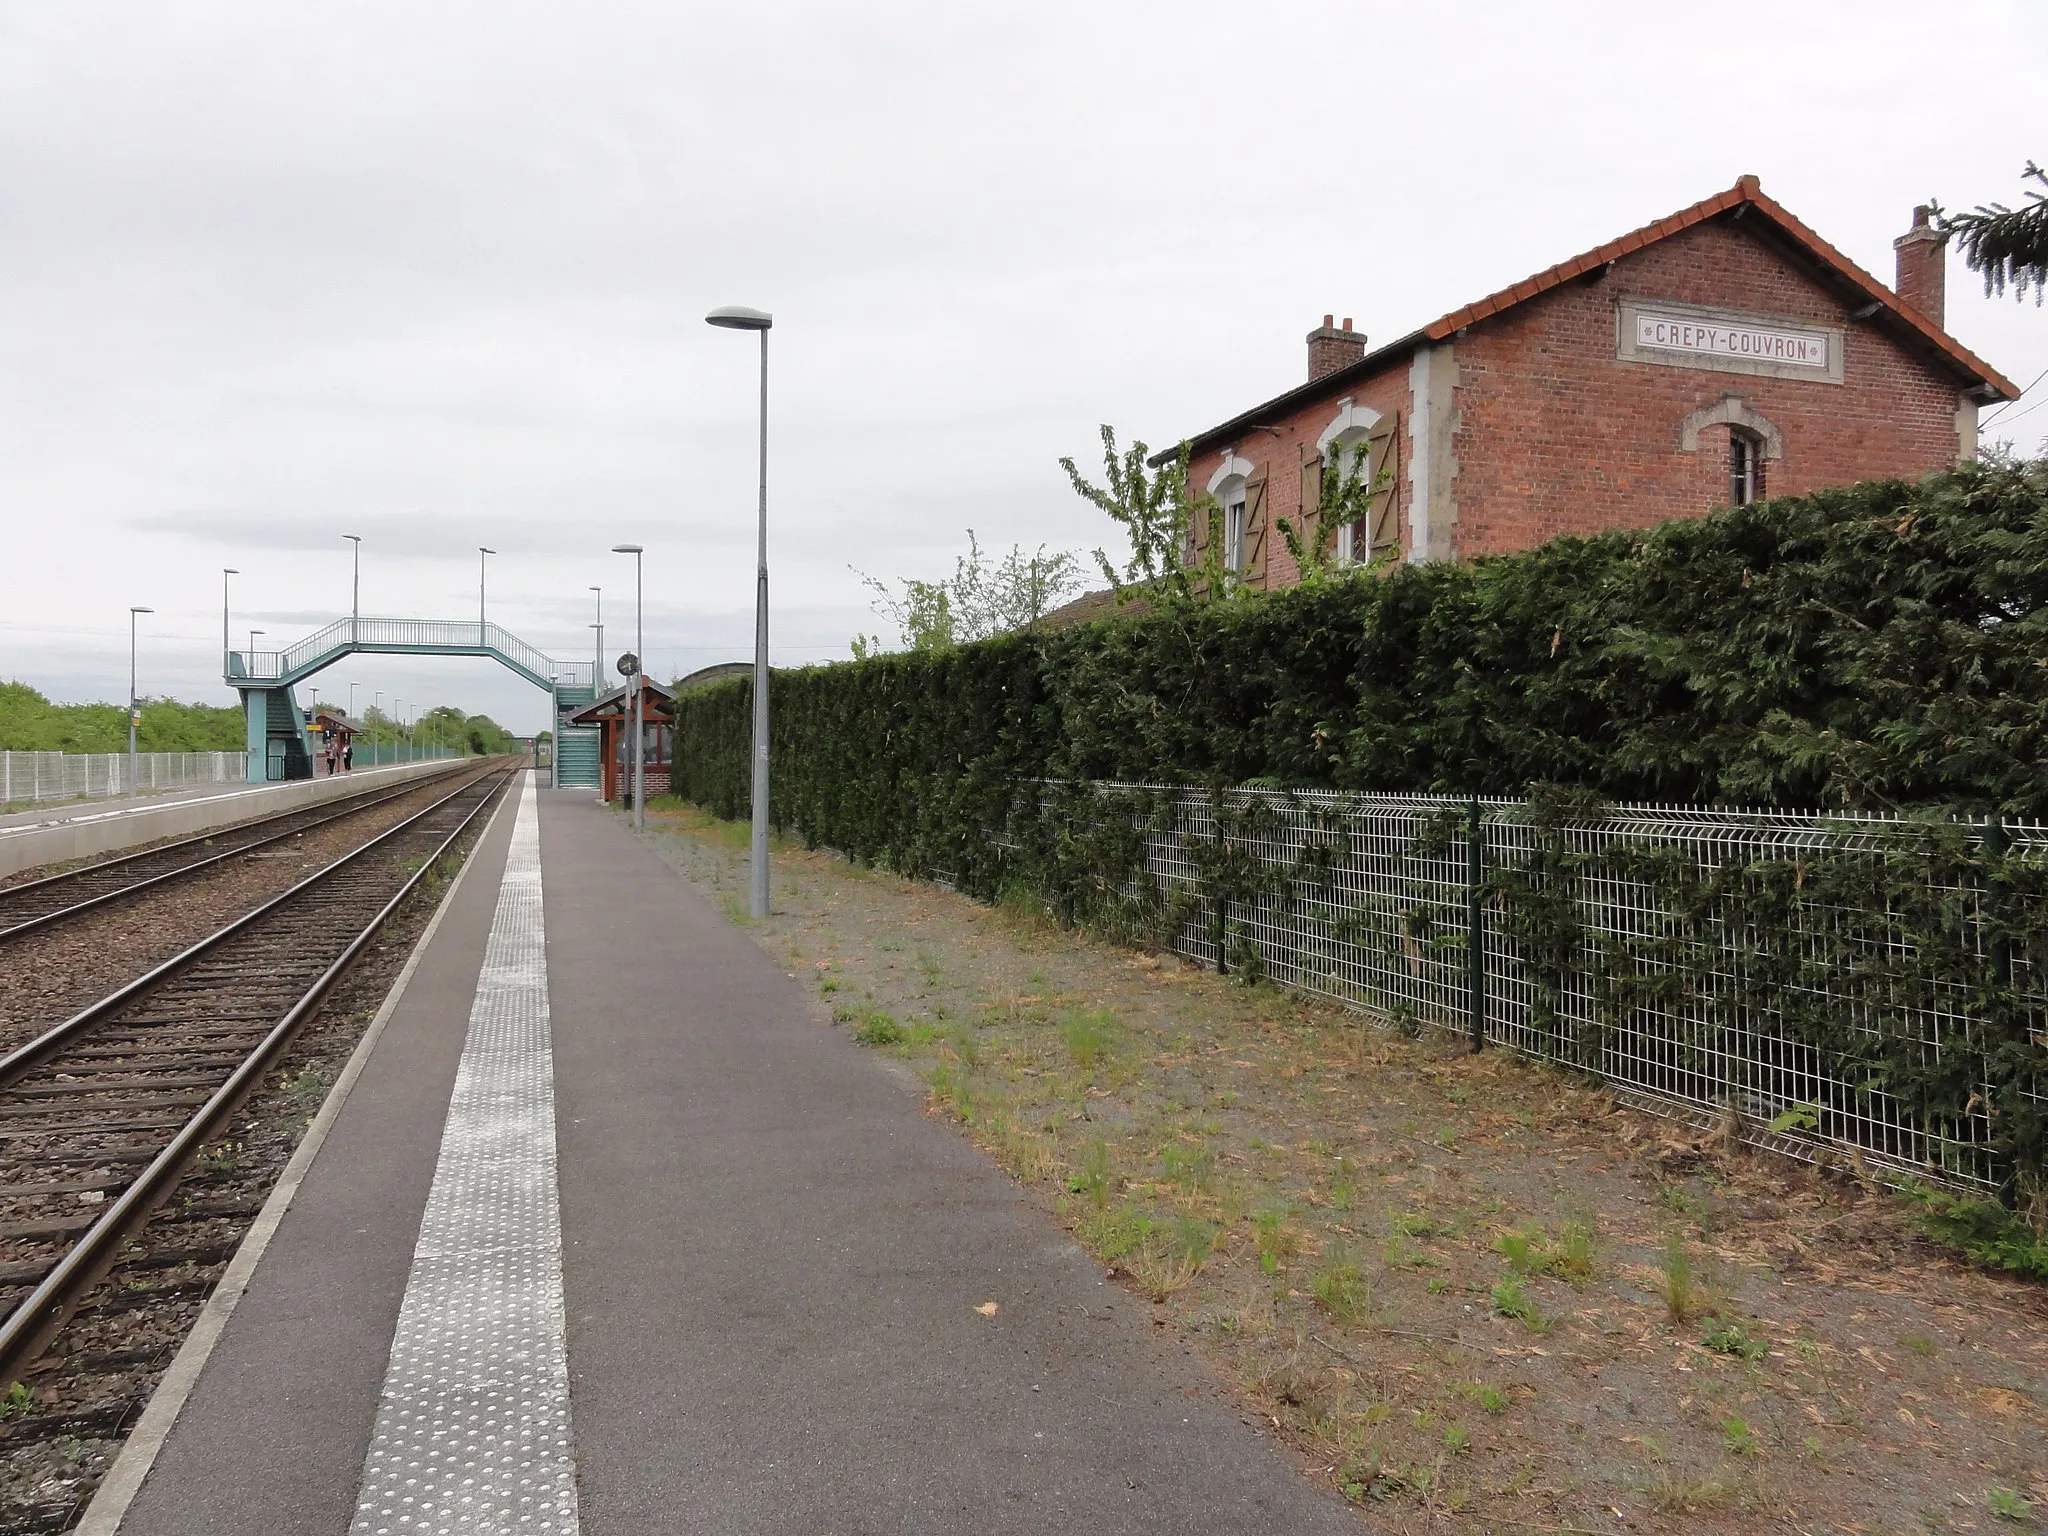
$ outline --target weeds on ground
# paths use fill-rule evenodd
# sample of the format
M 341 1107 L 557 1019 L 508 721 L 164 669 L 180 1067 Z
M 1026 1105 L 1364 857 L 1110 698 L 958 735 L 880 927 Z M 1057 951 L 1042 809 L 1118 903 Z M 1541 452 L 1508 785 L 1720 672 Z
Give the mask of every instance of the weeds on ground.
M 1490 1293 L 1491 1310 L 1496 1315 L 1521 1321 L 1532 1332 L 1543 1333 L 1549 1331 L 1550 1323 L 1526 1292 L 1526 1283 L 1522 1275 L 1512 1274 L 1492 1286 Z
M 1085 1194 L 1098 1212 L 1105 1208 L 1111 1185 L 1111 1159 L 1107 1143 L 1098 1136 L 1084 1146 L 1081 1171 L 1071 1180 L 1069 1188 L 1074 1192 Z
M 1108 1053 L 1114 1021 L 1108 1011 L 1099 1009 L 1075 1014 L 1063 1025 L 1062 1034 L 1070 1056 L 1075 1066 L 1085 1071 L 1093 1070 Z
M 1311 1293 L 1332 1317 L 1341 1322 L 1352 1323 L 1362 1320 L 1370 1308 L 1370 1286 L 1361 1269 L 1341 1244 L 1332 1242 L 1325 1250 L 1311 1280 Z
M 907 1037 L 907 1031 L 894 1017 L 884 1010 L 874 1009 L 868 1012 L 854 1034 L 854 1039 L 865 1046 L 882 1046 L 901 1044 Z
M 1505 1412 L 1509 1400 L 1500 1389 L 1480 1381 L 1466 1381 L 1455 1384 L 1458 1393 L 1490 1415 L 1497 1416 Z
M 23 1382 L 15 1381 L 0 1399 L 0 1421 L 10 1421 L 27 1417 L 33 1407 L 33 1393 Z
M 2031 1502 L 2014 1490 L 2002 1487 L 1993 1487 L 1987 1494 L 1986 1507 L 1996 1518 L 2015 1523 L 2032 1523 L 2032 1507 Z
M 1691 1254 L 1681 1234 L 1673 1233 L 1668 1239 L 1663 1253 L 1659 1277 L 1659 1294 L 1672 1324 L 1684 1324 L 1693 1314 L 1697 1305 L 1697 1299 Z
M 1913 1185 L 1904 1191 L 1915 1224 L 1927 1236 L 1990 1269 L 2016 1274 L 2030 1279 L 2048 1281 L 2048 1235 L 2035 1230 L 2020 1215 L 1994 1202 L 1968 1199 L 1923 1185 Z
M 1740 1323 L 1716 1318 L 1705 1332 L 1702 1341 L 1707 1348 L 1731 1357 L 1749 1361 L 1760 1360 L 1768 1354 L 1768 1342 L 1744 1329 Z
M 1272 1207 L 1259 1212 L 1255 1218 L 1258 1257 L 1262 1272 L 1269 1277 L 1277 1274 L 1281 1259 L 1295 1251 L 1298 1246 L 1298 1237 L 1286 1226 L 1290 1212 L 1284 1208 Z

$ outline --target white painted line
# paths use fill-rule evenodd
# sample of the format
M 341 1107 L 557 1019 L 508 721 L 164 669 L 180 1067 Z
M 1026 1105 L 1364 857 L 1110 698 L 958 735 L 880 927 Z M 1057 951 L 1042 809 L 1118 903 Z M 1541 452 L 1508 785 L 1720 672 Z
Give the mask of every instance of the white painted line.
M 378 1011 L 307 1130 L 274 1189 L 236 1251 L 83 1516 L 73 1536 L 114 1536 L 248 1285 L 255 1270 L 437 932 L 475 863 L 472 857 L 446 891 Z M 487 838 L 515 799 L 507 795 L 477 845 Z
M 524 788 L 413 1266 L 397 1325 L 350 1536 L 482 1536 L 516 1532 L 571 1536 L 579 1530 L 566 1361 L 549 1013 L 536 790 L 531 778 Z

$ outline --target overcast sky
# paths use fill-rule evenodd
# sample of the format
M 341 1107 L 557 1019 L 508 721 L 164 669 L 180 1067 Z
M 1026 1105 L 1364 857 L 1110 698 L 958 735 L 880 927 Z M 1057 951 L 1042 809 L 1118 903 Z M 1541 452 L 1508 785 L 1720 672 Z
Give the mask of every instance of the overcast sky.
M 1306 330 L 1334 311 L 1381 340 L 1755 173 L 1769 192 L 1884 281 L 1915 201 L 2017 201 L 2023 161 L 2048 158 L 2048 8 L 2035 1 L 1718 4 L 959 4 L 464 3 L 0 0 L 0 672 L 70 701 L 124 695 L 127 606 L 144 603 L 142 690 L 231 703 L 218 677 L 221 566 L 235 565 L 234 634 L 287 643 L 349 608 L 349 533 L 361 534 L 366 614 L 473 617 L 479 544 L 491 544 L 490 616 L 553 655 L 588 656 L 593 585 L 603 585 L 608 653 L 630 643 L 632 564 L 612 543 L 646 544 L 646 653 L 661 676 L 751 651 L 755 373 L 753 338 L 702 324 L 720 303 L 773 310 L 771 517 L 777 663 L 843 656 L 852 633 L 877 627 L 851 565 L 886 577 L 943 575 L 965 542 L 1092 548 L 1117 532 L 1070 492 L 1056 458 L 1092 456 L 1099 421 L 1161 446 L 1300 381 Z M 491 664 L 361 657 L 325 675 L 323 693 L 454 704 L 537 730 L 545 700 Z M 2022 386 L 2048 368 L 2048 310 L 1990 298 L 1952 261 L 1949 328 Z M 2048 431 L 2047 384 L 1986 430 L 2034 450 Z

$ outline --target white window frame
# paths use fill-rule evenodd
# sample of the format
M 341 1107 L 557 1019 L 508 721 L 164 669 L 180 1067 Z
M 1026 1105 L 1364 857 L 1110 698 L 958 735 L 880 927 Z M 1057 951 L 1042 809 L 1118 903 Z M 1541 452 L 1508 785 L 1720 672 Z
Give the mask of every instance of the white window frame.
M 1245 560 L 1246 522 L 1249 480 L 1256 467 L 1239 456 L 1232 447 L 1224 452 L 1221 463 L 1206 485 L 1207 492 L 1223 509 L 1223 546 L 1221 557 L 1224 568 L 1233 574 L 1242 574 Z
M 1317 451 L 1326 465 L 1334 452 L 1340 473 L 1348 476 L 1352 471 L 1351 459 L 1357 446 L 1369 438 L 1382 419 L 1382 415 L 1371 407 L 1358 405 L 1351 397 L 1341 399 L 1338 413 L 1317 437 Z M 1357 524 L 1355 520 L 1338 526 L 1335 553 L 1339 567 L 1348 566 L 1356 561 Z

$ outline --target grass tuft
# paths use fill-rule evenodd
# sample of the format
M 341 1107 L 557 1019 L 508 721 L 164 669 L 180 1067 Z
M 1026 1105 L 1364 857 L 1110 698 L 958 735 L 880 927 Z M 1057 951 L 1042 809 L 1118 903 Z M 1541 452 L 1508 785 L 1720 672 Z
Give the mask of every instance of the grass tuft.
M 1325 1252 L 1311 1279 L 1311 1293 L 1332 1317 L 1341 1322 L 1352 1323 L 1364 1318 L 1370 1307 L 1370 1286 L 1360 1267 L 1341 1245 L 1333 1243 Z
M 1697 1305 L 1697 1298 L 1694 1273 L 1690 1251 L 1681 1234 L 1673 1233 L 1667 1241 L 1662 1257 L 1659 1282 L 1659 1293 L 1671 1322 L 1682 1325 L 1693 1315 Z
M 863 1045 L 880 1046 L 900 1044 L 907 1038 L 907 1031 L 894 1017 L 884 1010 L 874 1009 L 869 1011 L 854 1033 L 854 1039 Z
M 1108 1053 L 1114 1020 L 1107 1010 L 1097 1009 L 1075 1014 L 1066 1021 L 1062 1031 L 1067 1048 L 1074 1065 L 1084 1070 L 1091 1070 L 1101 1062 Z

